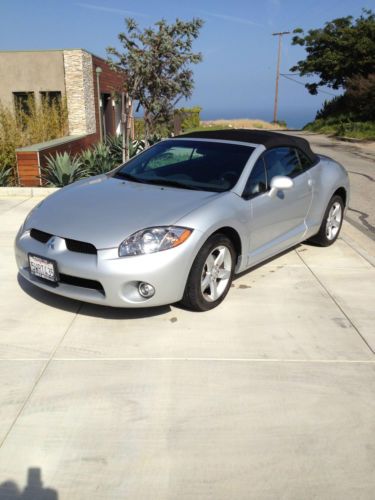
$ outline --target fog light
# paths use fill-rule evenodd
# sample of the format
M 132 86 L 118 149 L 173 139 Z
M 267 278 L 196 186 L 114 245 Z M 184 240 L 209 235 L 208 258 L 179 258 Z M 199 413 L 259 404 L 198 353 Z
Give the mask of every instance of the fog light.
M 141 296 L 145 298 L 151 298 L 155 293 L 155 291 L 154 287 L 150 284 L 144 282 L 140 282 L 138 286 L 138 290 Z

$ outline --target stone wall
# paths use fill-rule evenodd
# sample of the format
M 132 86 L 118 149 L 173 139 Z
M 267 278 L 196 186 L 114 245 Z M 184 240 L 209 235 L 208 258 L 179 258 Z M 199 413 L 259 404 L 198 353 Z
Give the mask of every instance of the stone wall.
M 66 92 L 69 120 L 69 131 L 70 135 L 90 134 L 96 133 L 95 102 L 94 89 L 94 81 L 92 55 L 80 49 L 73 50 L 63 50 L 64 59 L 65 81 Z

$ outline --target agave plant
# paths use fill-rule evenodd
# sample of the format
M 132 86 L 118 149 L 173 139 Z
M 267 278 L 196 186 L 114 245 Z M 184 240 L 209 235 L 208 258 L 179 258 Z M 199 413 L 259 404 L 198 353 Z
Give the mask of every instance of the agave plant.
M 117 166 L 121 163 L 121 159 L 118 160 L 117 156 L 112 154 L 109 146 L 105 143 L 99 143 L 92 148 L 87 150 L 82 153 L 80 158 L 86 169 L 89 175 L 97 175 L 101 174 L 106 173 L 111 170 Z M 122 152 L 121 155 L 122 158 Z
M 122 140 L 122 136 L 120 135 L 116 135 L 112 136 L 108 136 L 106 139 L 106 143 L 109 149 L 111 157 L 115 165 L 116 166 L 121 164 L 122 163 L 123 153 Z
M 7 168 L 6 167 L 1 168 L 0 166 L 0 185 L 1 187 L 8 186 L 11 184 L 12 176 L 12 169 L 11 167 Z
M 71 157 L 66 151 L 62 154 L 58 153 L 54 156 L 50 155 L 47 159 L 47 165 L 43 170 L 41 178 L 44 183 L 49 186 L 62 187 L 72 183 L 82 178 L 87 176 L 87 172 L 81 160 L 77 156 Z
M 143 140 L 135 140 L 130 143 L 129 154 L 130 158 L 131 158 L 139 153 L 145 149 L 145 141 Z

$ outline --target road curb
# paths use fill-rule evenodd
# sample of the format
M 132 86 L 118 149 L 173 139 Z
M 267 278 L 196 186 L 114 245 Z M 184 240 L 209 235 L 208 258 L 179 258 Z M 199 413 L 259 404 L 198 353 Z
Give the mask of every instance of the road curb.
M 55 192 L 61 188 L 33 187 L 0 187 L 0 197 L 44 197 Z
M 348 220 L 344 220 L 340 237 L 344 241 L 363 257 L 366 260 L 373 266 L 375 267 L 375 242 L 369 236 L 365 234 L 361 231 Z

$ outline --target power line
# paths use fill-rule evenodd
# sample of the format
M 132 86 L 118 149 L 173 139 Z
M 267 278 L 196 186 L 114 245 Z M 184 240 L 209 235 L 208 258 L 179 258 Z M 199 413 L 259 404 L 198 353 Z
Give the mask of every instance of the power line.
M 290 77 L 289 74 L 282 74 L 281 72 L 280 76 L 284 77 L 284 78 L 294 82 L 305 87 L 305 83 L 302 82 Z M 326 91 L 318 89 L 317 90 L 318 93 L 323 93 L 332 96 L 336 97 L 338 95 L 327 91 Z

